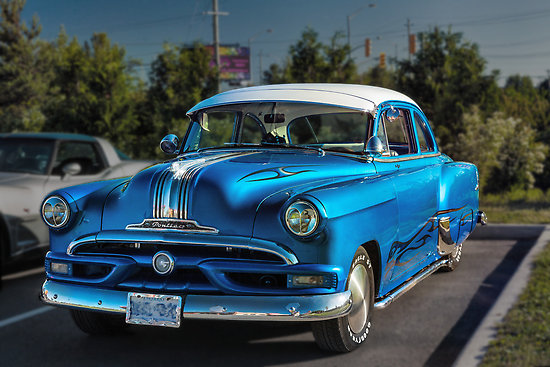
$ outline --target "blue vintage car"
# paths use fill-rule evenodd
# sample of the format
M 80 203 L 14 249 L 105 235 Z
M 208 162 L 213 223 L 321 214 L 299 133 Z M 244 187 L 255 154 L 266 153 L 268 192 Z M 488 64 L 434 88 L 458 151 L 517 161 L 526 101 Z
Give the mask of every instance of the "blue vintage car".
M 228 91 L 201 102 L 187 112 L 191 122 L 181 145 L 174 134 L 163 138 L 160 148 L 176 157 L 145 169 L 133 177 L 81 185 L 54 191 L 42 203 L 43 220 L 50 226 L 50 251 L 46 257 L 46 279 L 40 297 L 48 304 L 70 308 L 75 324 L 86 333 L 99 334 L 121 329 L 126 323 L 178 327 L 186 319 L 309 321 L 320 348 L 342 352 L 353 350 L 364 342 L 370 331 L 372 310 L 384 308 L 436 269 L 454 270 L 461 258 L 462 243 L 486 215 L 478 210 L 478 171 L 472 163 L 454 162 L 440 151 L 425 115 L 414 101 L 399 92 L 370 86 L 327 84 L 292 84 L 254 87 Z

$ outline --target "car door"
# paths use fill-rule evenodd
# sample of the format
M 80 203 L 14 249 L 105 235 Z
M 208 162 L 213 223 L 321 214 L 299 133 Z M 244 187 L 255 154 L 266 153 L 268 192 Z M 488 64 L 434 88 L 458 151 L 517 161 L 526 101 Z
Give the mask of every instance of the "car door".
M 394 104 L 384 109 L 378 115 L 378 119 L 375 123 L 377 127 L 375 133 L 382 140 L 385 150 L 382 155 L 373 159 L 378 173 L 390 175 L 396 192 L 398 207 L 398 228 L 397 241 L 392 243 L 387 257 L 387 268 L 385 281 L 398 284 L 405 280 L 431 261 L 436 251 L 437 232 L 435 228 L 433 217 L 438 208 L 439 165 L 438 154 L 435 154 L 433 140 L 431 145 L 432 151 L 426 148 L 428 144 L 423 134 L 421 138 L 423 142 L 420 147 L 415 127 L 416 123 L 414 117 L 418 112 L 410 106 L 403 104 Z M 392 115 L 385 112 L 394 110 Z M 389 114 L 394 117 L 388 118 Z

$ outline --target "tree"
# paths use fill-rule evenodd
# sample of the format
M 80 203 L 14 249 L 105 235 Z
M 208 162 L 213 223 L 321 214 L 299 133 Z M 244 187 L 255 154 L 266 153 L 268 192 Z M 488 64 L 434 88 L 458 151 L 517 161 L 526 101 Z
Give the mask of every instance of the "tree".
M 132 74 L 133 61 L 125 59 L 125 49 L 117 45 L 112 45 L 106 34 L 102 33 L 94 34 L 89 42 L 85 42 L 83 46 L 74 37 L 70 42 L 62 29 L 56 44 L 57 56 L 54 63 L 55 77 L 51 84 L 57 92 L 45 109 L 48 119 L 45 129 L 49 130 L 81 133 L 105 137 L 121 149 L 126 150 L 132 145 L 131 136 L 135 129 L 137 117 L 135 113 L 135 105 L 133 96 L 138 84 Z
M 542 172 L 544 162 L 548 148 L 543 144 L 536 141 L 536 132 L 529 125 L 516 118 L 508 116 L 501 112 L 496 112 L 486 120 L 476 105 L 463 115 L 463 122 L 464 130 L 458 136 L 455 143 L 455 159 L 474 163 L 478 167 L 481 190 L 487 192 L 498 192 L 516 188 L 525 189 L 534 187 L 535 175 Z
M 362 84 L 370 85 L 392 89 L 397 89 L 396 82 L 396 72 L 377 66 L 376 66 L 369 69 L 369 70 L 362 74 L 361 79 Z
M 500 109 L 507 114 L 514 117 L 520 118 L 534 128 L 541 132 L 545 132 L 548 124 L 548 114 L 550 111 L 550 101 L 545 98 L 540 91 L 534 86 L 530 77 L 517 75 L 513 75 L 507 78 L 505 85 L 503 89 L 502 102 L 500 105 Z M 546 143 L 550 143 L 550 135 L 544 139 Z
M 41 29 L 38 19 L 35 15 L 30 26 L 21 20 L 21 13 L 25 4 L 25 0 L 0 0 L 1 17 L 0 24 L 0 88 L 1 92 L 0 97 L 0 132 L 7 132 L 21 130 L 30 130 L 37 131 L 41 129 L 45 120 L 40 107 L 49 96 L 49 82 L 52 77 L 51 62 L 52 50 L 49 44 L 38 39 Z
M 416 100 L 423 108 L 427 116 L 435 127 L 441 145 L 445 150 L 452 149 L 454 137 L 463 131 L 462 114 L 474 105 L 480 105 L 480 112 L 487 116 L 491 115 L 497 108 L 499 92 L 496 82 L 496 74 L 484 75 L 486 62 L 479 54 L 477 45 L 463 40 L 461 33 L 453 33 L 450 29 L 445 32 L 436 27 L 432 31 L 419 33 L 421 46 L 412 61 L 405 60 L 398 63 L 398 89 Z
M 174 133 L 181 136 L 185 133 L 188 120 L 186 113 L 191 107 L 202 100 L 214 95 L 217 91 L 218 73 L 216 69 L 210 66 L 211 55 L 202 44 L 197 43 L 190 47 L 165 44 L 163 52 L 157 56 L 151 67 L 150 78 L 150 87 L 140 113 L 140 130 L 142 137 L 142 147 L 150 146 L 149 154 L 159 155 L 158 142 L 161 137 L 168 133 Z
M 300 40 L 289 47 L 289 56 L 285 63 L 282 67 L 276 64 L 272 64 L 269 69 L 264 74 L 264 78 L 268 84 L 283 83 L 301 83 L 318 82 L 351 83 L 357 80 L 355 63 L 348 59 L 349 51 L 349 46 L 341 42 L 343 35 L 341 32 L 336 32 L 332 38 L 329 45 L 322 44 L 318 39 L 318 34 L 312 29 L 308 27 L 304 31 Z

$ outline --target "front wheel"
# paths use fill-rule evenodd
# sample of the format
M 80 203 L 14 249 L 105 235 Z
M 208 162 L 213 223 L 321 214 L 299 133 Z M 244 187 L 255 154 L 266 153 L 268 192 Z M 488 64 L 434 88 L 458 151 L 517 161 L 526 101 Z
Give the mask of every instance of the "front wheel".
M 348 352 L 353 350 L 360 346 L 366 339 L 369 333 L 371 325 L 371 318 L 374 301 L 374 279 L 372 267 L 369 256 L 364 248 L 360 247 L 355 254 L 350 270 L 346 285 L 346 289 L 351 290 L 352 300 L 352 307 L 349 314 L 339 318 L 324 321 L 312 322 L 312 329 L 317 345 L 322 349 L 335 352 Z
M 80 330 L 91 335 L 107 335 L 119 333 L 125 329 L 127 325 L 125 322 L 124 317 L 97 312 L 76 310 L 70 310 L 73 320 Z

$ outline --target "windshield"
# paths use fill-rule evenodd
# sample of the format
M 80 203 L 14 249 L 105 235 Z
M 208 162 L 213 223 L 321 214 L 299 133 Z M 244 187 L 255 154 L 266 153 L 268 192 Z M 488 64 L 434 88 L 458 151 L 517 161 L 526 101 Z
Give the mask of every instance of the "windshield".
M 231 146 L 275 145 L 279 146 L 304 147 L 360 154 L 364 149 L 364 145 L 372 120 L 372 116 L 365 112 L 332 106 L 298 103 L 264 102 L 215 107 L 202 112 L 196 115 L 189 128 L 182 152 Z
M 42 139 L 28 139 L 0 138 L 0 172 L 17 172 L 47 175 L 48 166 L 54 149 L 54 141 Z

